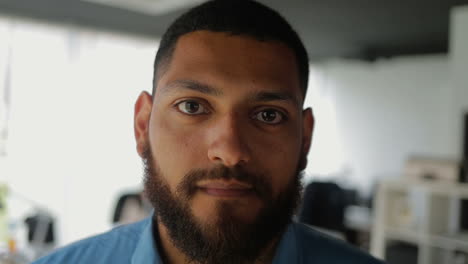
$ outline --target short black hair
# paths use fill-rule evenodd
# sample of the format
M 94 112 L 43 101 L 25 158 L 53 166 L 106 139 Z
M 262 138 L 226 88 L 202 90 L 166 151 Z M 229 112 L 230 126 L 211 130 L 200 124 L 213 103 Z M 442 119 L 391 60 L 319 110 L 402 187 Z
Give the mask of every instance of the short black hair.
M 226 33 L 234 35 L 243 35 L 248 36 L 260 41 L 273 41 L 283 43 L 294 52 L 298 68 L 298 76 L 304 98 L 307 90 L 309 71 L 309 64 L 307 52 L 303 44 L 298 35 L 290 25 L 279 13 L 264 5 L 251 0 L 212 0 L 195 7 L 191 9 L 173 22 L 164 34 L 161 40 L 159 48 L 157 52 L 154 64 L 153 95 L 155 91 L 157 81 L 163 73 L 166 67 L 168 67 L 178 39 L 183 35 L 193 32 L 203 30 Z

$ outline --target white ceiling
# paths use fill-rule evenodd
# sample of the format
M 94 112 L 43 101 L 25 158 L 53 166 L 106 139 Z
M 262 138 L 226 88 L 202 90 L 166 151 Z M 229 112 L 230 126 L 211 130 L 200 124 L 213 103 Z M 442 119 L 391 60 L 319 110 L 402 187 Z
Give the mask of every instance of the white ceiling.
M 298 32 L 305 44 L 311 59 L 315 61 L 336 58 L 345 58 L 360 59 L 372 61 L 382 57 L 437 53 L 448 53 L 450 11 L 455 6 L 468 4 L 468 0 L 355 0 L 351 1 L 335 0 L 257 0 L 280 12 Z M 205 0 L 0 0 L 0 14 L 14 14 L 52 21 L 154 37 L 160 37 L 171 23 L 190 7 Z
M 182 8 L 187 8 L 198 4 L 207 1 L 205 0 L 80 0 L 83 1 L 90 2 L 109 6 L 119 8 L 121 8 L 145 14 L 152 15 L 158 15 L 166 13 Z

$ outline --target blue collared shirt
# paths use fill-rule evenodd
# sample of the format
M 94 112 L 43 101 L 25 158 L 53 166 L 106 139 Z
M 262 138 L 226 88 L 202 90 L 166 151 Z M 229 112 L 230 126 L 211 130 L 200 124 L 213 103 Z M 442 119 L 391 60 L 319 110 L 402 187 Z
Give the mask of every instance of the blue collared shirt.
M 128 264 L 163 264 L 158 252 L 158 248 L 153 237 L 153 222 L 151 217 L 137 223 L 118 227 L 106 233 L 76 242 L 36 261 L 32 264 L 75 264 L 79 263 Z M 303 224 L 294 222 L 289 225 L 278 246 L 272 264 L 298 264 L 315 263 L 336 264 L 340 263 L 353 264 L 380 264 L 380 261 L 361 251 L 340 241 L 328 237 Z

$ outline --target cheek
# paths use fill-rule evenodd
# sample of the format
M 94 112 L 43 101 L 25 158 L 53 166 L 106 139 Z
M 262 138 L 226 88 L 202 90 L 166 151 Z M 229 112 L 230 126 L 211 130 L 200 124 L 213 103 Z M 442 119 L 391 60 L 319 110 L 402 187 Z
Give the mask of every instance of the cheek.
M 298 166 L 301 150 L 300 136 L 293 133 L 287 133 L 279 135 L 263 135 L 256 137 L 254 143 L 252 143 L 254 154 L 256 167 L 261 167 L 262 171 L 271 183 L 274 194 L 276 195 L 282 191 L 291 181 L 296 176 L 296 171 Z
M 176 186 L 182 179 L 186 173 L 192 169 L 197 168 L 198 161 L 202 156 L 202 147 L 199 132 L 189 130 L 162 118 L 156 117 L 152 121 L 149 138 L 155 161 L 169 184 L 172 191 L 175 191 Z

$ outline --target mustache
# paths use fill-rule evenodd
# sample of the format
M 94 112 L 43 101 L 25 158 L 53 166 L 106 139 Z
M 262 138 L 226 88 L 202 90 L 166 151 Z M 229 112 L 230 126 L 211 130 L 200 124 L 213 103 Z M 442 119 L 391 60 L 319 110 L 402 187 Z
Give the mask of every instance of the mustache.
M 272 199 L 272 193 L 271 186 L 267 180 L 266 180 L 264 175 L 250 173 L 240 166 L 236 166 L 231 168 L 223 165 L 219 165 L 211 169 L 194 169 L 188 172 L 177 188 L 177 192 L 185 196 L 186 199 L 189 199 L 198 191 L 197 182 L 204 180 L 234 180 L 251 185 L 254 194 L 263 199 Z

